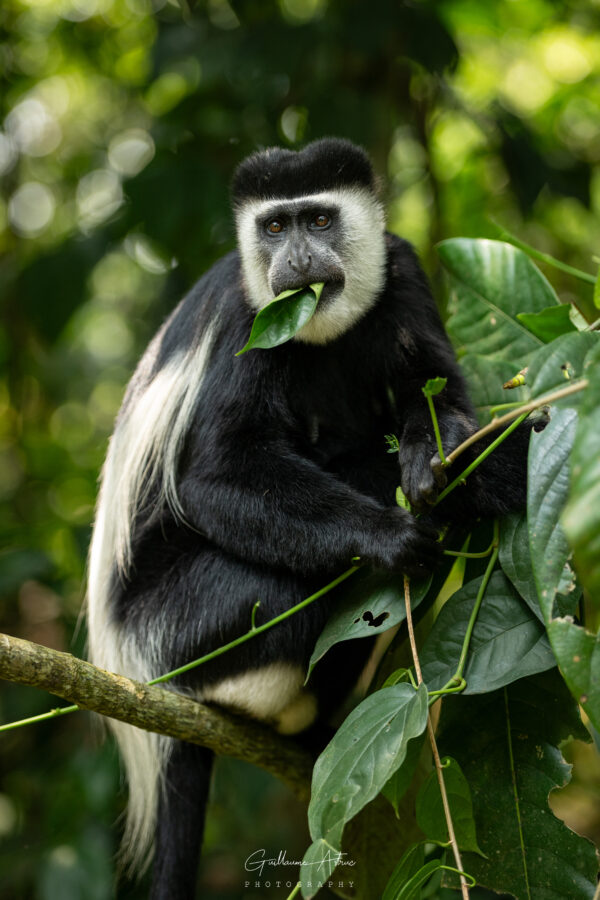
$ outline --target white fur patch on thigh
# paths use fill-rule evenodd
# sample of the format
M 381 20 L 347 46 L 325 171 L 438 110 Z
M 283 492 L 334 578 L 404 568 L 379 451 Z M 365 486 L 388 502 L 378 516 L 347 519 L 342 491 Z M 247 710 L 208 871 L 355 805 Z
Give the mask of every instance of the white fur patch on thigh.
M 314 720 L 317 710 L 316 697 L 303 687 L 305 674 L 301 667 L 290 663 L 276 662 L 260 668 L 241 673 L 224 679 L 216 684 L 203 688 L 197 699 L 202 702 L 206 701 L 213 702 L 225 707 L 231 707 L 254 718 L 275 724 L 278 730 L 285 729 L 282 733 L 290 734 L 303 729 Z

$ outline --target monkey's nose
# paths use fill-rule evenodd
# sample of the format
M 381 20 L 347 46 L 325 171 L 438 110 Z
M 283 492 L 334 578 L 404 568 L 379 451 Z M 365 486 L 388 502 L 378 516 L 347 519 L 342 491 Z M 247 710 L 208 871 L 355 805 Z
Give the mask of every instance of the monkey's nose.
M 291 253 L 288 258 L 288 266 L 296 273 L 303 276 L 309 272 L 312 264 L 312 257 L 309 251 L 298 250 Z

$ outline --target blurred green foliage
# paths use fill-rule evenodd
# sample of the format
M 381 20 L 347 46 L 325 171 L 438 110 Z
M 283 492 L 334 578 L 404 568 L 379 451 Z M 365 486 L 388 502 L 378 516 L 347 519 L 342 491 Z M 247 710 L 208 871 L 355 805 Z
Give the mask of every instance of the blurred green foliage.
M 593 273 L 600 240 L 600 3 L 581 0 L 392 2 L 382 0 L 200 0 L 192 8 L 163 0 L 3 0 L 0 9 L 0 284 L 2 303 L 0 399 L 0 628 L 48 645 L 84 653 L 84 636 L 78 626 L 96 481 L 123 389 L 139 354 L 161 319 L 199 275 L 234 243 L 227 185 L 234 165 L 255 148 L 276 143 L 292 147 L 325 134 L 345 135 L 367 147 L 384 182 L 390 229 L 414 241 L 439 289 L 434 243 L 452 235 L 497 236 L 494 219 L 541 249 Z M 111 894 L 119 808 L 117 755 L 110 744 L 100 747 L 84 714 L 12 733 L 0 743 L 0 898 L 109 898 Z M 269 780 L 228 764 L 231 780 L 217 783 L 203 873 L 204 897 L 242 897 L 244 852 L 263 846 L 301 856 L 306 836 L 301 814 Z M 44 711 L 56 701 L 40 692 L 5 686 L 0 697 L 0 717 L 5 721 Z M 578 808 L 579 826 L 599 832 L 599 818 Z M 575 299 L 571 280 L 552 278 L 565 299 Z M 123 897 L 144 897 L 144 885 L 124 888 Z

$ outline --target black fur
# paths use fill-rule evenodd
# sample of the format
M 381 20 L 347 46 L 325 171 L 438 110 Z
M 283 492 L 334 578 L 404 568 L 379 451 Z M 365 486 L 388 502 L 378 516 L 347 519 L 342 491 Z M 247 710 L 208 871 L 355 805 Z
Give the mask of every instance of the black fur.
M 235 206 L 249 199 L 264 199 L 290 197 L 292 190 L 294 195 L 311 194 L 346 186 L 359 186 L 375 190 L 375 180 L 370 162 L 364 151 L 347 140 L 328 138 L 313 142 L 299 152 L 278 148 L 272 148 L 249 157 L 240 164 L 234 175 L 232 186 L 232 196 Z
M 113 616 L 123 634 L 150 635 L 159 652 L 159 671 L 167 671 L 200 656 L 247 631 L 256 599 L 260 599 L 257 624 L 273 618 L 341 573 L 358 554 L 363 562 L 399 572 L 419 572 L 434 565 L 440 552 L 435 531 L 395 505 L 395 489 L 400 482 L 412 502 L 426 506 L 436 493 L 430 462 L 436 448 L 422 385 L 430 377 L 445 376 L 449 384 L 436 401 L 444 445 L 449 450 L 475 429 L 475 418 L 463 379 L 417 259 L 409 243 L 388 234 L 386 282 L 376 304 L 344 335 L 321 347 L 294 340 L 269 351 L 257 350 L 235 358 L 248 337 L 254 316 L 244 300 L 238 253 L 232 251 L 204 276 L 166 322 L 158 348 L 143 363 L 125 401 L 123 416 L 148 378 L 165 366 L 175 353 L 197 341 L 209 321 L 217 331 L 176 479 L 185 523 L 152 495 L 137 517 L 133 537 L 133 564 L 129 578 L 113 577 Z M 170 761 L 158 825 L 153 899 L 192 897 L 210 766 L 210 754 L 179 746 Z M 371 188 L 374 177 L 363 153 L 344 141 L 329 142 L 322 158 L 318 142 L 299 154 L 278 150 L 242 163 L 234 182 L 234 200 L 289 193 L 290 179 L 298 178 L 300 192 L 356 183 Z M 189 674 L 179 685 L 197 689 L 231 675 L 283 660 L 306 665 L 335 600 L 328 594 L 296 616 Z M 493 458 L 471 478 L 468 487 L 445 503 L 445 517 L 459 518 L 505 511 L 523 504 L 525 486 L 522 453 Z M 321 714 L 327 714 L 348 692 L 371 649 L 368 640 L 341 645 L 317 669 L 312 684 L 319 697 Z M 400 441 L 400 456 L 388 454 L 384 434 L 395 433 Z M 524 443 L 524 432 L 512 442 Z

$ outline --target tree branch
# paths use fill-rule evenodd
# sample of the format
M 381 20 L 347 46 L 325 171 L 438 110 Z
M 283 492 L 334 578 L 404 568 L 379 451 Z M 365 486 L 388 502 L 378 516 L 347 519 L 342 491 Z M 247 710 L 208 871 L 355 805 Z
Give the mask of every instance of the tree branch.
M 287 784 L 298 798 L 305 800 L 309 798 L 313 761 L 309 753 L 291 740 L 258 723 L 213 707 L 207 706 L 159 686 L 149 686 L 103 670 L 70 654 L 4 634 L 0 634 L 0 677 L 6 680 L 44 689 L 80 707 L 148 730 L 210 748 L 217 754 L 235 757 L 263 768 Z

